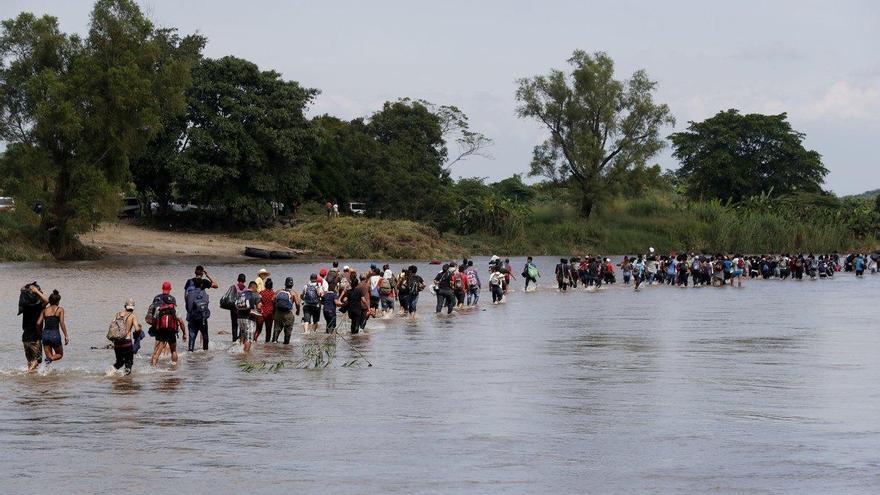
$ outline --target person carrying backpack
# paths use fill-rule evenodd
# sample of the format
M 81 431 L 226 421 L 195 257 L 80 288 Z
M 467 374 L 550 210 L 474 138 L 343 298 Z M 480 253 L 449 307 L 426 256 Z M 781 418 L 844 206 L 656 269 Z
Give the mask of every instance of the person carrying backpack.
M 304 286 L 301 295 L 303 315 L 303 333 L 316 332 L 320 321 L 321 311 L 321 297 L 323 293 L 322 289 L 318 283 L 318 275 L 314 273 L 310 275 L 310 282 Z
M 27 372 L 34 371 L 42 361 L 42 346 L 40 330 L 37 326 L 37 321 L 48 301 L 48 297 L 44 295 L 36 281 L 21 287 L 18 309 L 18 314 L 22 316 L 22 342 L 26 359 L 28 363 Z
M 148 309 L 145 320 L 151 327 L 151 332 L 156 340 L 154 351 L 151 357 L 151 364 L 155 367 L 161 354 L 166 350 L 170 350 L 172 364 L 177 365 L 178 355 L 176 348 L 178 331 L 182 331 L 183 341 L 187 340 L 186 323 L 178 316 L 177 311 L 176 299 L 170 295 L 171 289 L 171 282 L 165 281 L 162 285 L 162 293 L 153 298 L 153 302 Z
M 439 314 L 445 306 L 447 309 L 447 314 L 451 314 L 455 303 L 455 299 L 452 287 L 452 280 L 455 273 L 455 267 L 448 264 L 444 264 L 441 271 L 435 276 L 434 281 L 436 288 L 436 296 L 437 300 L 435 313 Z
M 380 307 L 383 316 L 387 314 L 393 314 L 394 310 L 394 302 L 397 290 L 397 280 L 394 275 L 388 264 L 383 266 L 382 277 L 379 282 Z
M 284 332 L 284 344 L 289 344 L 295 321 L 295 315 L 299 315 L 301 306 L 299 295 L 293 292 L 294 279 L 288 276 L 285 280 L 285 286 L 283 290 L 277 292 L 273 303 L 275 316 L 275 326 L 271 342 L 278 342 L 279 333 Z
M 525 265 L 523 269 L 522 276 L 525 281 L 524 291 L 528 291 L 530 283 L 534 285 L 537 289 L 537 279 L 540 275 L 539 271 L 533 262 L 533 258 L 529 256 Z
M 256 281 L 251 281 L 248 285 L 247 289 L 240 293 L 236 300 L 235 305 L 238 317 L 239 331 L 239 338 L 246 353 L 250 351 L 252 343 L 255 339 L 256 325 L 257 320 L 261 315 L 262 305 L 261 298 L 257 290 L 258 286 Z
M 478 304 L 481 287 L 481 283 L 477 269 L 473 267 L 473 260 L 467 260 L 467 267 L 464 272 L 467 282 L 466 305 L 471 306 L 471 305 L 475 306 Z
M 135 303 L 133 299 L 129 298 L 124 302 L 124 310 L 116 313 L 110 323 L 107 338 L 112 341 L 115 355 L 115 362 L 113 366 L 117 371 L 124 366 L 124 374 L 128 376 L 131 372 L 133 364 L 133 334 L 141 329 L 141 327 L 134 312 L 135 307 Z
M 209 347 L 208 324 L 208 320 L 210 317 L 210 310 L 209 297 L 206 290 L 213 286 L 211 280 L 207 279 L 198 278 L 193 281 L 192 286 L 185 296 L 185 303 L 187 315 L 187 322 L 189 330 L 188 351 L 194 353 L 196 336 L 201 335 L 203 351 L 207 351 Z
M 338 261 L 333 261 L 331 269 L 327 273 L 325 280 L 327 284 L 327 290 L 334 292 L 337 292 L 337 288 L 339 284 L 341 277 Z
M 229 310 L 231 319 L 231 331 L 233 343 L 238 342 L 239 338 L 238 313 L 235 304 L 240 294 L 246 290 L 246 274 L 240 273 L 237 278 L 237 282 L 229 287 L 220 301 L 220 309 Z

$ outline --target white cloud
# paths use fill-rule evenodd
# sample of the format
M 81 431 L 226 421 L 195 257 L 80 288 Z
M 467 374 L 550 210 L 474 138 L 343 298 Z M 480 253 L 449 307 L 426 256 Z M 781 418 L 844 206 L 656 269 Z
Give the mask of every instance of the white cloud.
M 843 119 L 880 120 L 880 81 L 862 86 L 854 84 L 844 80 L 837 80 L 816 100 L 807 106 L 803 112 L 805 118 L 817 120 L 822 119 Z

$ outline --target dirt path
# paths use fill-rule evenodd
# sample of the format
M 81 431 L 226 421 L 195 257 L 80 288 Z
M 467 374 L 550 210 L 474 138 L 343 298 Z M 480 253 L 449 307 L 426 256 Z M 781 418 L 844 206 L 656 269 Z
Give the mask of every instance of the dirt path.
M 83 235 L 79 238 L 84 244 L 101 249 L 106 256 L 111 257 L 127 256 L 172 258 L 191 257 L 205 257 L 229 259 L 248 259 L 243 254 L 245 245 L 272 250 L 288 251 L 287 247 L 272 243 L 263 243 L 238 239 L 225 234 L 184 233 L 153 230 L 125 223 L 104 223 L 95 231 Z

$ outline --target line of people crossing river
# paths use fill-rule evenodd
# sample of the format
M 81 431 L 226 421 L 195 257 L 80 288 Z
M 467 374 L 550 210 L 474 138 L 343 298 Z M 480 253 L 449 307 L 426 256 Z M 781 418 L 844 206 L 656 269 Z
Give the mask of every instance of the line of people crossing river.
M 335 333 L 343 321 L 351 335 L 365 332 L 368 319 L 398 316 L 415 319 L 420 299 L 426 289 L 435 297 L 434 313 L 447 313 L 478 305 L 485 285 L 472 260 L 446 263 L 426 282 L 415 265 L 405 266 L 396 274 L 389 265 L 373 265 L 361 272 L 337 262 L 312 274 L 304 285 L 300 286 L 289 276 L 277 288 L 268 270 L 262 268 L 250 282 L 244 273 L 224 291 L 219 301 L 220 309 L 228 311 L 232 339 L 248 353 L 255 342 L 290 344 L 299 319 L 303 333 Z M 651 247 L 645 255 L 623 257 L 617 264 L 607 257 L 587 255 L 560 259 L 554 270 L 556 286 L 560 292 L 581 287 L 591 291 L 616 282 L 620 272 L 623 285 L 639 289 L 646 285 L 690 287 L 731 285 L 741 287 L 745 279 L 782 279 L 827 278 L 844 269 L 860 277 L 866 272 L 877 273 L 876 255 L 766 255 L 762 256 L 674 254 L 658 256 Z M 172 283 L 166 280 L 143 314 L 146 332 L 136 312 L 136 302 L 130 298 L 124 301 L 121 309 L 111 317 L 106 336 L 115 353 L 114 369 L 128 374 L 146 336 L 156 339 L 149 362 L 155 367 L 163 354 L 170 354 L 172 364 L 178 363 L 178 338 L 194 353 L 198 339 L 206 352 L 210 344 L 208 321 L 212 319 L 209 289 L 219 289 L 218 281 L 202 266 L 195 267 L 194 276 L 184 283 L 182 305 L 172 294 Z M 18 311 L 22 318 L 22 340 L 29 371 L 62 360 L 70 339 L 59 290 L 46 294 L 35 281 L 21 288 Z M 486 282 L 493 305 L 503 303 L 516 276 L 509 260 L 493 256 L 489 262 Z M 530 256 L 520 272 L 526 293 L 536 290 L 541 272 Z

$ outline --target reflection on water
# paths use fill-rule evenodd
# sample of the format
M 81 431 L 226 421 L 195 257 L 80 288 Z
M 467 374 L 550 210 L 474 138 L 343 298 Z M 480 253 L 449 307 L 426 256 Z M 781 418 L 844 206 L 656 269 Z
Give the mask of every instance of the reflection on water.
M 73 342 L 61 362 L 27 375 L 12 303 L 0 317 L 0 382 L 0 461 L 3 493 L 31 493 L 48 482 L 71 493 L 126 491 L 136 492 L 228 493 L 242 486 L 256 492 L 399 493 L 876 493 L 880 487 L 880 393 L 880 334 L 873 309 L 880 289 L 880 276 L 857 280 L 847 274 L 818 282 L 758 281 L 741 290 L 648 288 L 637 293 L 621 287 L 559 295 L 548 279 L 537 293 L 513 292 L 506 304 L 438 318 L 428 312 L 434 304 L 425 293 L 418 321 L 369 321 L 369 334 L 337 342 L 335 365 L 325 369 L 243 373 L 238 365 L 247 360 L 271 363 L 300 359 L 304 339 L 297 334 L 291 346 L 258 344 L 249 357 L 230 343 L 227 314 L 216 306 L 223 289 L 240 272 L 256 274 L 256 265 L 208 267 L 221 281 L 221 290 L 212 292 L 211 350 L 182 353 L 175 368 L 166 356 L 155 370 L 148 365 L 152 339 L 148 339 L 130 377 L 107 372 L 114 352 L 102 348 L 108 320 L 128 296 L 136 298 L 140 315 L 165 278 L 179 290 L 192 271 L 189 265 L 130 266 L 79 264 L 71 265 L 7 265 L 0 274 L 0 299 L 14 302 L 20 285 L 36 278 L 45 289 L 60 289 Z M 317 265 L 269 265 L 276 281 L 290 275 L 302 284 Z M 374 366 L 341 367 L 362 353 Z M 543 272 L 552 274 L 553 258 L 538 260 Z

